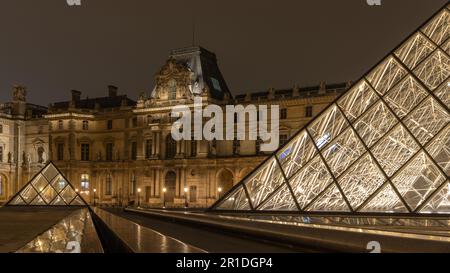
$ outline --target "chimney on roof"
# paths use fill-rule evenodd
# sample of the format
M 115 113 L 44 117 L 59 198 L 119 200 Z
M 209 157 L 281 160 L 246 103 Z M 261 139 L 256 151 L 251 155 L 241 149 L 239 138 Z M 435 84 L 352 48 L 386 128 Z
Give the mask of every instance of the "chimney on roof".
M 117 97 L 118 87 L 111 85 L 108 86 L 109 97 L 116 97 L 116 95 Z
M 81 91 L 73 90 L 71 91 L 72 99 L 73 102 L 78 101 L 81 99 L 81 95 L 82 93 Z
M 326 81 L 325 83 L 324 81 L 320 83 L 319 92 L 319 94 L 325 94 L 327 90 Z

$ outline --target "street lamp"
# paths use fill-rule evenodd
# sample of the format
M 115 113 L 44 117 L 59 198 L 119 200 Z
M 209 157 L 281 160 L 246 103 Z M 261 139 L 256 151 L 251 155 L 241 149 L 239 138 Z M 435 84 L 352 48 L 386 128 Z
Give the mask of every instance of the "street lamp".
M 163 188 L 163 208 L 167 207 L 166 206 L 166 195 L 167 189 L 165 188 Z
M 187 197 L 188 189 L 186 186 L 184 189 L 185 204 L 185 208 L 189 207 L 188 206 L 188 202 Z
M 94 187 L 93 191 L 94 197 L 94 206 L 96 206 L 96 191 L 97 191 Z
M 140 207 L 140 197 L 141 189 L 139 188 L 137 189 L 138 193 L 138 207 Z
M 220 186 L 218 189 L 219 197 L 220 199 L 221 195 L 221 194 L 223 190 Z

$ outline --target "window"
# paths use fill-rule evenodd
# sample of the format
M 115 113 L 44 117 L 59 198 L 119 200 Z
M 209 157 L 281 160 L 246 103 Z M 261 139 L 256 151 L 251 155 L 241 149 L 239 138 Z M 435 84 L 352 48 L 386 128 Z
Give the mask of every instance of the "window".
M 175 157 L 177 148 L 177 144 L 175 140 L 172 138 L 171 134 L 168 134 L 166 138 L 166 157 L 167 159 L 171 159 Z
M 64 159 L 64 144 L 62 143 L 58 143 L 57 146 L 57 160 L 59 161 L 63 161 Z
M 3 162 L 3 158 L 4 150 L 3 152 L 4 147 L 2 146 L 0 146 L 0 162 Z
M 147 138 L 145 146 L 146 145 L 145 149 L 146 153 L 145 152 L 146 156 L 146 159 L 150 159 L 152 155 L 152 146 L 153 144 L 152 139 L 148 139 Z
M 313 115 L 313 106 L 306 106 L 305 109 L 305 116 L 308 117 L 312 117 Z
M 280 119 L 287 119 L 287 110 L 288 109 L 284 108 L 280 110 Z
M 237 155 L 239 154 L 240 142 L 236 137 L 233 141 L 233 155 Z
M 169 84 L 169 100 L 175 100 L 177 97 L 177 84 L 175 80 L 171 80 Z
M 59 120 L 58 123 L 58 128 L 59 130 L 63 130 L 64 128 L 63 124 L 63 120 Z
M 90 145 L 85 143 L 83 144 L 81 144 L 81 161 L 89 161 L 90 155 Z
M 288 139 L 288 135 L 286 134 L 282 134 L 281 136 L 280 134 L 279 143 L 280 141 L 280 146 L 286 143 Z
M 132 120 L 132 127 L 135 128 L 138 126 L 138 121 L 137 117 L 134 117 Z
M 108 120 L 107 123 L 107 130 L 112 130 L 113 128 L 113 120 Z
M 105 189 L 105 195 L 112 195 L 112 178 L 111 174 L 107 174 L 106 178 Z
M 3 125 L 0 124 L 0 134 L 3 134 Z
M 135 195 L 136 191 L 136 177 L 134 171 L 131 175 L 130 193 L 131 195 Z
M 1 197 L 4 193 L 4 188 L 3 190 L 4 184 L 4 179 L 2 175 L 0 175 L 0 195 Z
M 261 145 L 262 141 L 260 137 L 258 137 L 255 143 L 255 146 L 256 154 L 259 154 L 261 151 Z
M 88 191 L 89 189 L 89 175 L 87 174 L 82 174 L 81 177 L 81 191 Z
M 191 140 L 191 157 L 196 157 L 197 155 L 197 141 L 195 140 Z
M 85 120 L 84 122 L 83 120 L 82 126 L 83 131 L 84 130 L 88 130 L 89 128 L 89 122 Z
M 131 145 L 131 160 L 137 160 L 137 142 L 132 142 Z
M 112 143 L 107 143 L 106 146 L 106 161 L 113 161 L 113 150 L 114 144 Z

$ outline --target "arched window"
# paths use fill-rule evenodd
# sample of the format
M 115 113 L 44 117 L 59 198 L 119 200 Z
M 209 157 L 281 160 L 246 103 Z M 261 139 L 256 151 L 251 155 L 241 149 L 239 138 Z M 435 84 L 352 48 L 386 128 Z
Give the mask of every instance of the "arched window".
M 105 195 L 112 195 L 112 178 L 111 174 L 108 173 L 106 177 L 105 190 Z
M 169 83 L 169 100 L 175 100 L 177 97 L 177 84 L 175 80 L 171 80 Z
M 175 140 L 172 137 L 170 133 L 166 138 L 166 157 L 167 159 L 171 159 L 175 157 L 177 148 L 177 144 Z

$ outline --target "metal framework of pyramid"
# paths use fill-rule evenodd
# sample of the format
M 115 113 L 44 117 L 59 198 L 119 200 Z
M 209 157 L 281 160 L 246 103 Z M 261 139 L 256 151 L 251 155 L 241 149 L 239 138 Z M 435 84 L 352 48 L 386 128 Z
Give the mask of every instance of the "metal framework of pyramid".
M 79 194 L 74 189 L 70 183 L 62 174 L 53 163 L 50 163 L 46 166 L 37 174 L 14 196 L 8 202 L 5 206 L 87 206 L 87 204 Z
M 449 182 L 450 162 L 450 4 L 436 14 L 320 114 L 303 128 L 285 145 L 277 151 L 212 206 L 210 210 L 219 211 L 327 213 L 441 213 L 450 214 L 450 186 Z

